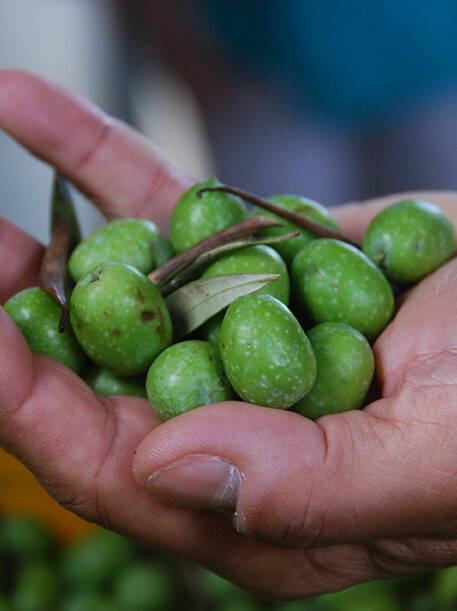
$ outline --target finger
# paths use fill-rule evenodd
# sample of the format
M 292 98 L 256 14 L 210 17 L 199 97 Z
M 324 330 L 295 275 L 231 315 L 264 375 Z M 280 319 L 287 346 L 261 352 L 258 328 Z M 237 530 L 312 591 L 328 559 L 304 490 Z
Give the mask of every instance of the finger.
M 341 544 L 413 532 L 417 525 L 417 505 L 412 509 L 408 502 L 400 503 L 396 495 L 413 496 L 418 483 L 411 478 L 406 488 L 408 462 L 403 468 L 392 470 L 392 461 L 401 462 L 397 447 L 404 438 L 404 432 L 363 412 L 335 416 L 319 425 L 293 413 L 233 404 L 205 407 L 168 422 L 152 432 L 139 446 L 135 459 L 135 472 L 139 482 L 157 497 L 172 504 L 191 507 L 224 509 L 233 512 L 233 525 L 244 536 L 264 541 L 276 546 L 299 547 Z M 408 446 L 408 453 L 412 451 L 412 441 Z
M 443 209 L 457 227 L 457 192 L 437 191 L 411 191 L 384 196 L 359 202 L 355 202 L 336 207 L 332 209 L 332 213 L 339 221 L 342 229 L 346 231 L 352 236 L 357 239 L 362 240 L 369 223 L 375 215 L 387 206 L 402 200 L 411 199 L 422 199 L 434 203 Z
M 0 370 L 0 442 L 23 461 L 55 499 L 65 507 L 86 519 L 116 530 L 164 552 L 196 561 L 259 594 L 282 598 L 293 598 L 341 587 L 381 574 L 371 566 L 365 550 L 356 548 L 340 549 L 321 555 L 314 549 L 309 558 L 301 551 L 273 548 L 262 542 L 246 539 L 236 532 L 224 518 L 217 514 L 171 507 L 152 496 L 134 479 L 131 468 L 135 449 L 145 435 L 158 425 L 158 420 L 144 399 L 102 398 L 97 396 L 72 372 L 49 358 L 31 353 L 17 327 L 0 308 L 0 356 L 3 364 Z M 350 561 L 354 571 L 349 575 L 339 569 L 341 561 Z M 329 573 L 335 573 L 330 584 Z M 330 568 L 335 560 L 337 569 Z
M 5 364 L 0 370 L 0 440 L 24 461 L 53 496 L 66 507 L 86 519 L 92 520 L 168 553 L 198 562 L 259 595 L 281 600 L 300 598 L 340 589 L 368 579 L 391 576 L 394 562 L 396 571 L 401 573 L 410 571 L 387 544 L 369 549 L 364 545 L 340 545 L 323 549 L 282 549 L 237 533 L 224 518 L 216 513 L 172 507 L 156 498 L 135 481 L 130 468 L 135 449 L 142 438 L 159 423 L 144 400 L 120 398 L 112 399 L 98 397 L 71 372 L 48 358 L 30 353 L 18 330 L 4 312 L 0 309 L 0 356 Z M 429 553 L 420 565 L 416 558 L 415 569 L 433 561 L 433 555 Z
M 392 322 L 378 339 L 374 347 L 377 365 L 377 374 L 383 385 L 383 394 L 386 398 L 395 396 L 405 384 L 417 386 L 438 387 L 441 383 L 444 390 L 455 383 L 453 369 L 457 343 L 457 328 L 455 324 L 455 305 L 457 298 L 457 259 L 454 258 L 417 284 L 407 295 Z M 450 407 L 454 402 L 447 403 L 443 400 L 439 405 L 432 406 L 436 413 L 443 411 L 452 413 Z
M 0 127 L 37 156 L 55 167 L 100 207 L 107 217 L 137 216 L 153 220 L 166 231 L 170 211 L 178 196 L 195 181 L 179 171 L 156 149 L 145 139 L 125 124 L 107 115 L 88 101 L 54 83 L 22 71 L 4 69 L 0 74 Z
M 0 371 L 0 442 L 26 465 L 58 502 L 84 518 L 115 529 L 140 540 L 182 554 L 195 546 L 195 556 L 204 556 L 199 521 L 179 511 L 173 512 L 142 489 L 133 478 L 131 465 L 135 449 L 143 437 L 159 424 L 157 418 L 145 400 L 133 398 L 110 398 L 97 396 L 74 373 L 47 357 L 31 353 L 17 327 L 0 307 L 0 356 L 2 364 Z M 194 521 L 198 539 L 196 546 L 192 526 Z
M 100 460 L 106 460 L 107 445 L 113 442 L 114 431 L 107 408 L 111 400 L 104 400 L 91 391 L 81 379 L 61 364 L 45 356 L 31 353 L 19 329 L 0 307 L 0 330 L 2 341 L 0 349 L 2 366 L 0 370 L 0 441 L 34 471 L 52 474 L 51 482 L 57 486 L 77 477 L 81 480 L 77 491 L 90 500 L 94 497 L 88 488 L 83 491 L 86 474 L 90 480 L 100 467 Z M 150 409 L 145 410 L 143 402 L 133 402 L 126 414 L 130 412 L 138 418 L 138 424 L 126 422 L 128 433 L 147 424 L 147 430 L 158 423 Z M 76 464 L 84 458 L 87 452 L 87 468 L 78 475 L 74 470 L 82 468 Z
M 5 219 L 0 218 L 0 261 L 2 272 L 2 280 L 0 286 L 0 303 L 2 304 L 13 295 L 23 289 L 37 284 L 43 249 L 41 245 L 34 238 Z
M 349 543 L 403 535 L 447 536 L 455 532 L 457 503 L 456 468 L 453 458 L 457 450 L 457 351 L 457 333 L 451 312 L 457 298 L 456 268 L 453 261 L 428 279 L 407 301 L 386 335 L 381 338 L 376 348 L 384 398 L 364 410 L 324 417 L 315 423 L 291 412 L 236 404 L 203 407 L 171 420 L 152 432 L 141 444 L 135 458 L 136 475 L 139 482 L 158 497 L 170 503 L 193 507 L 219 507 L 234 512 L 234 524 L 242 534 L 278 545 L 299 547 Z M 432 316 L 431 328 L 427 329 L 427 320 Z M 430 310 L 430 292 L 435 300 Z

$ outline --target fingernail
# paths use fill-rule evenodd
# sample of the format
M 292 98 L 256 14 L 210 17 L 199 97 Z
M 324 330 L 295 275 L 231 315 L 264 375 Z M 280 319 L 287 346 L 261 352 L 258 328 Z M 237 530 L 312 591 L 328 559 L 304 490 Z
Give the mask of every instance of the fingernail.
M 235 510 L 241 486 L 242 478 L 240 471 L 229 461 L 220 457 L 205 455 L 191 455 L 167 465 L 159 469 L 147 479 L 146 485 L 148 490 L 157 497 L 171 504 L 188 507 L 222 509 Z

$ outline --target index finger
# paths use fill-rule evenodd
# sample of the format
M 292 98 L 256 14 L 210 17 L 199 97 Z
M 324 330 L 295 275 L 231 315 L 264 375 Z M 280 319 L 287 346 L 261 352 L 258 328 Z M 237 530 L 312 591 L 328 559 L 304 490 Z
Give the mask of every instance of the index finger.
M 53 166 L 98 206 L 107 218 L 134 216 L 154 220 L 162 230 L 166 229 L 171 209 L 181 193 L 195 182 L 192 178 L 179 171 L 168 159 L 145 138 L 123 122 L 108 115 L 86 99 L 56 84 L 26 72 L 17 70 L 0 70 L 0 127 L 35 155 Z

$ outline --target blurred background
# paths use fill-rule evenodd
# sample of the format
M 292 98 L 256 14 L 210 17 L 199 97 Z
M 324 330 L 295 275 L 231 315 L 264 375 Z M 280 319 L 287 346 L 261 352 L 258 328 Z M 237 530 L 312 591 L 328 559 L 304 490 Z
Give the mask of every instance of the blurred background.
M 406 0 L 402 3 L 353 0 L 342 2 L 303 3 L 298 0 L 230 1 L 176 0 L 172 3 L 155 0 L 0 0 L 0 67 L 22 67 L 50 77 L 85 95 L 111 113 L 129 122 L 152 139 L 184 170 L 201 180 L 214 173 L 222 180 L 265 196 L 291 191 L 329 205 L 410 189 L 457 189 L 457 36 L 457 5 L 449 0 Z M 51 172 L 2 135 L 0 141 L 0 193 L 1 211 L 42 239 L 48 239 L 42 211 L 48 197 Z M 89 208 L 83 212 L 89 226 L 96 222 Z
M 0 68 L 20 67 L 50 78 L 85 95 L 108 112 L 135 126 L 164 150 L 177 166 L 201 180 L 215 173 L 222 181 L 268 196 L 289 191 L 329 205 L 410 189 L 457 189 L 457 3 L 446 0 L 363 1 L 305 3 L 298 0 L 218 0 L 175 0 L 171 3 L 153 0 L 0 0 Z M 110 549 L 103 534 L 58 507 L 14 459 L 0 453 L 0 609 L 104 609 L 174 609 L 219 610 L 280 609 L 421 610 L 457 608 L 457 575 L 454 569 L 355 588 L 343 594 L 290 605 L 267 605 L 203 571 L 196 576 L 194 568 L 175 566 L 145 549 L 127 546 L 120 556 L 155 563 L 165 595 L 157 585 L 150 601 L 127 602 L 129 591 L 148 592 L 144 579 L 157 583 L 142 572 L 120 579 L 126 567 L 112 566 L 112 572 L 99 573 L 102 598 L 83 598 L 88 591 L 95 593 L 95 585 L 73 577 L 78 558 L 95 557 L 92 538 L 100 536 L 102 549 Z M 0 133 L 0 212 L 46 243 L 48 236 L 48 207 L 53 170 L 29 155 L 7 136 Z M 84 233 L 103 222 L 99 214 L 82 196 L 75 194 Z M 171 570 L 172 582 L 180 584 L 182 599 L 174 600 L 167 585 Z M 14 591 L 26 591 L 30 593 L 8 606 Z M 126 584 L 117 588 L 116 603 L 112 580 Z M 73 597 L 72 606 L 62 600 L 70 591 Z M 24 516 L 37 522 L 26 527 Z M 188 584 L 199 582 L 198 592 Z
M 206 135 L 196 103 L 187 86 L 176 77 L 173 70 L 166 70 L 151 48 L 151 65 L 144 74 L 137 58 L 137 51 L 122 24 L 116 2 L 108 0 L 0 0 L 0 68 L 22 68 L 50 78 L 86 96 L 108 112 L 133 124 L 150 137 L 181 167 L 193 175 L 204 178 L 214 171 L 210 159 Z M 51 191 L 52 169 L 31 156 L 6 135 L 0 132 L 0 213 L 12 220 L 44 242 L 48 240 L 47 208 Z M 83 197 L 75 196 L 83 231 L 87 233 L 101 222 L 101 217 Z

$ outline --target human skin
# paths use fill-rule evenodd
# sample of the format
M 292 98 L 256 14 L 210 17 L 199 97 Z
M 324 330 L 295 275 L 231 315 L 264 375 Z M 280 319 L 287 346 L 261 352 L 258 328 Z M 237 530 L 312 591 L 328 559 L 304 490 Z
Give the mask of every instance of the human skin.
M 374 345 L 382 397 L 363 410 L 325 416 L 314 422 L 292 412 L 230 402 L 201 407 L 161 424 L 144 398 L 100 397 L 67 368 L 45 356 L 31 353 L 14 322 L 0 308 L 0 443 L 19 458 L 58 502 L 78 515 L 178 557 L 194 560 L 257 594 L 278 600 L 290 600 L 341 589 L 360 582 L 449 566 L 457 562 L 457 327 L 455 319 L 457 261 L 451 261 L 416 286 L 405 298 L 395 318 Z M 55 167 L 98 205 L 107 218 L 138 216 L 151 219 L 166 229 L 171 207 L 179 195 L 195 181 L 176 170 L 158 151 L 136 132 L 72 93 L 23 71 L 0 70 L 0 127 L 34 154 Z M 23 287 L 36 284 L 42 245 L 4 219 L 0 223 L 1 303 Z M 416 196 L 439 204 L 457 225 L 457 193 L 423 192 L 388 196 L 365 204 L 353 204 L 333 210 L 344 230 L 360 240 L 371 217 L 384 206 L 401 198 Z

